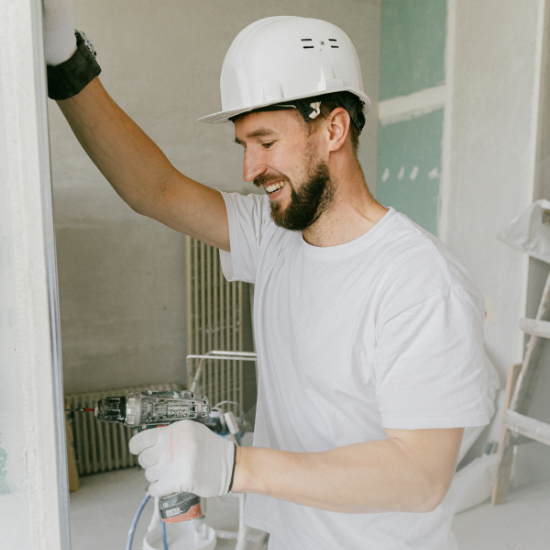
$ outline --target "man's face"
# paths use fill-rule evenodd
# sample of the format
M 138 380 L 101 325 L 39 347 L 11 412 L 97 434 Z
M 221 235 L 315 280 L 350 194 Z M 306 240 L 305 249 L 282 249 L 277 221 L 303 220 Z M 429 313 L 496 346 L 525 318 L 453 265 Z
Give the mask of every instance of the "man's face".
M 243 170 L 244 179 L 265 188 L 271 202 L 271 216 L 276 224 L 289 230 L 304 230 L 317 220 L 321 214 L 330 207 L 333 195 L 329 171 L 325 161 L 320 156 L 320 146 L 315 134 L 308 137 L 307 128 L 296 111 L 284 110 L 254 113 L 238 118 L 235 123 L 235 141 L 245 147 Z

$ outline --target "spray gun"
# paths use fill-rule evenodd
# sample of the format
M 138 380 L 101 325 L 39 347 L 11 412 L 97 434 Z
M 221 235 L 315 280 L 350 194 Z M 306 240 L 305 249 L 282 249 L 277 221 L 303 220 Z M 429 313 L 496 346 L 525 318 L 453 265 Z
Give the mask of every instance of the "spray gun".
M 174 422 L 186 419 L 208 424 L 211 413 L 211 408 L 207 398 L 189 391 L 165 391 L 150 390 L 141 392 L 135 392 L 122 396 L 114 396 L 100 399 L 95 406 L 94 413 L 96 418 L 105 422 L 120 423 L 132 428 L 134 435 L 145 430 L 165 426 Z M 176 493 L 160 498 L 159 503 L 159 511 L 164 523 L 175 523 L 200 517 L 202 513 L 200 497 L 191 493 Z

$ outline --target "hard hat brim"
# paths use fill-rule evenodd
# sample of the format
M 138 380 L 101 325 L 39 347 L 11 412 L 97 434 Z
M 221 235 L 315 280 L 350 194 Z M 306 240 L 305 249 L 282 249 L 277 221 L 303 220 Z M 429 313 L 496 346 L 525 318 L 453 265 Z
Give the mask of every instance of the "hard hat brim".
M 222 111 L 201 117 L 196 121 L 213 124 L 216 124 L 229 122 L 231 118 L 251 111 L 272 105 L 283 104 L 294 100 L 303 99 L 310 97 L 316 97 L 339 91 L 347 91 L 352 93 L 359 97 L 364 103 L 363 111 L 366 115 L 370 111 L 371 105 L 371 100 L 364 92 L 352 87 L 347 87 L 337 90 L 331 90 L 318 93 L 311 93 L 299 96 L 285 98 L 276 102 L 270 101 L 247 107 L 238 109 Z

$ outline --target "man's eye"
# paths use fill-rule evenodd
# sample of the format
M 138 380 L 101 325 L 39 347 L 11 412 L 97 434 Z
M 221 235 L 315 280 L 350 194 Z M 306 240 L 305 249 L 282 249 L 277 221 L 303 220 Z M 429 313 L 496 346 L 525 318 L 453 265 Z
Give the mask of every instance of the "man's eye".
M 262 146 L 267 149 L 268 149 L 272 146 L 274 142 L 266 142 L 268 143 L 263 143 Z

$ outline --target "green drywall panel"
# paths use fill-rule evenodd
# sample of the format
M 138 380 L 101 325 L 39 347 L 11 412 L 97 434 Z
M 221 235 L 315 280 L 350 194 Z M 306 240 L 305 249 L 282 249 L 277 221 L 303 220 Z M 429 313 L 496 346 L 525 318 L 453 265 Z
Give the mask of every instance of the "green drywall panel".
M 383 0 L 382 5 L 381 68 L 380 100 L 406 95 L 427 88 L 443 84 L 445 79 L 444 64 L 444 55 L 446 35 L 446 0 Z
M 443 119 L 443 108 L 430 113 L 410 120 L 387 125 L 380 125 L 379 134 L 378 182 L 376 199 L 386 206 L 392 206 L 435 235 L 437 231 L 437 224 L 441 159 L 441 150 Z

